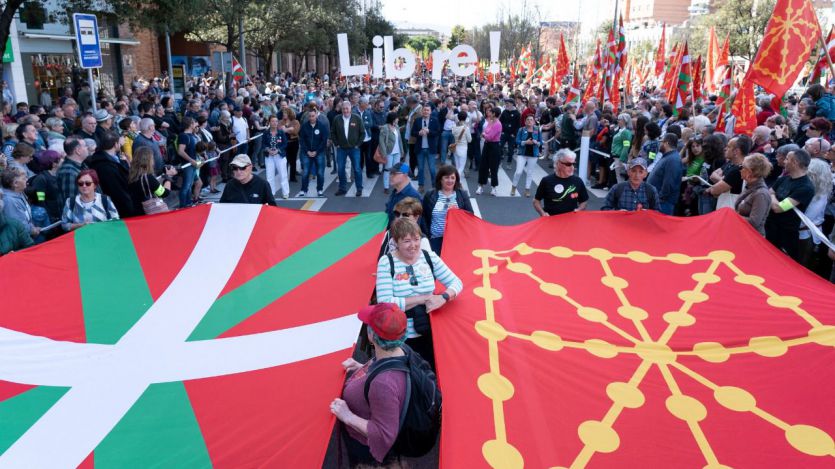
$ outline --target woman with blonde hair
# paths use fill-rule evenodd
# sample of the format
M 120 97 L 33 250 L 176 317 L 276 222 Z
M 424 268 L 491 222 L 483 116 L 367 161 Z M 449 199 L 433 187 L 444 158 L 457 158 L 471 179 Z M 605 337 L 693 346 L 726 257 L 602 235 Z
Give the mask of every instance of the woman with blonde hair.
M 168 210 L 166 205 L 163 209 L 165 197 L 169 196 L 171 185 L 171 178 L 177 174 L 177 170 L 171 166 L 166 166 L 162 184 L 154 175 L 153 151 L 147 147 L 138 147 L 131 161 L 128 179 L 128 189 L 133 205 L 131 214 L 123 214 L 123 217 L 143 215 L 149 213 L 157 213 Z M 157 207 L 156 211 L 150 208 L 146 209 L 147 201 L 157 198 L 163 200 L 162 204 L 156 202 Z
M 741 169 L 741 175 L 747 186 L 735 203 L 735 211 L 752 225 L 761 235 L 765 235 L 764 225 L 770 211 L 771 197 L 764 179 L 771 171 L 772 165 L 764 155 L 757 153 L 753 153 L 744 158 Z

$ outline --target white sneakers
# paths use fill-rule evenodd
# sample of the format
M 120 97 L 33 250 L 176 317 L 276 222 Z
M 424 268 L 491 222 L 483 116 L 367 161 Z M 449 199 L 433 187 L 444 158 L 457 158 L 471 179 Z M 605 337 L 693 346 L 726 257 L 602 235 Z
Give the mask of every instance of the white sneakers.
M 296 195 L 296 199 L 297 198 L 305 197 L 306 195 L 307 194 L 303 191 L 299 191 Z
M 497 189 L 496 187 L 492 187 L 490 195 L 492 196 L 496 196 L 497 194 Z
M 476 190 L 475 194 L 477 195 L 481 195 L 483 192 L 482 186 L 480 185 L 479 185 Z

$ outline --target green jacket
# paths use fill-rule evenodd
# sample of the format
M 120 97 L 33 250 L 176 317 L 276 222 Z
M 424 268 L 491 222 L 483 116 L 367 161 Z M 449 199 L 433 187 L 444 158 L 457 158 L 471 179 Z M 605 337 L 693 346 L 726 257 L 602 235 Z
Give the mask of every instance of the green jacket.
M 611 156 L 619 158 L 621 162 L 626 162 L 631 148 L 631 142 L 633 138 L 633 133 L 627 129 L 621 129 L 613 138 L 611 149 Z
M 19 221 L 11 219 L 6 219 L 4 214 L 0 211 L 0 255 L 6 254 L 10 252 L 22 249 L 33 245 L 34 243 L 26 229 Z

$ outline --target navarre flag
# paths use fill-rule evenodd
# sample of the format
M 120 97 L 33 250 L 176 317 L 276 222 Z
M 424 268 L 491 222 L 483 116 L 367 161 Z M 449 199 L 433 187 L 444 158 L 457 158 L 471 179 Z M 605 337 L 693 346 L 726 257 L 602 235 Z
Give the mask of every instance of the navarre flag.
M 694 101 L 698 100 L 702 98 L 702 68 L 703 60 L 700 54 L 693 63 L 692 72 L 692 93 Z
M 232 58 L 232 76 L 233 80 L 238 81 L 242 80 L 245 77 L 245 73 L 240 63 L 236 60 L 234 56 Z
M 655 54 L 655 75 L 657 80 L 661 81 L 661 78 L 664 73 L 665 69 L 666 46 L 665 42 L 666 24 L 663 24 L 661 36 L 659 44 Z
M 814 45 L 821 35 L 816 13 L 810 0 L 777 0 L 756 56 L 750 67 L 747 77 L 753 83 L 757 83 L 770 93 L 781 97 L 790 88 L 808 60 Z
M 383 214 L 320 214 L 256 205 L 218 204 L 145 217 L 92 224 L 50 242 L 0 258 L 0 283 L 14 285 L 15 295 L 5 294 L 0 314 L 0 466 L 36 468 L 209 467 L 321 467 L 335 419 L 328 410 L 328 404 L 341 394 L 344 372 L 340 363 L 351 355 L 360 325 L 355 312 L 366 303 L 374 283 L 372 275 L 387 217 Z
M 820 83 L 820 79 L 824 76 L 826 71 L 828 70 L 830 61 L 835 63 L 835 25 L 830 30 L 825 44 L 826 48 L 826 51 L 821 50 L 817 61 L 813 68 L 809 79 L 809 83 Z M 826 54 L 829 54 L 829 60 L 827 60 Z
M 815 469 L 832 467 L 835 410 L 831 395 L 835 381 L 835 288 L 778 251 L 732 210 L 723 209 L 702 217 L 672 218 L 653 212 L 582 212 L 546 217 L 518 226 L 496 226 L 454 209 L 449 213 L 443 251 L 444 260 L 466 285 L 457 299 L 431 317 L 439 380 L 445 396 L 440 452 L 441 468 L 525 468 L 572 467 L 634 468 L 771 467 Z M 571 187 L 558 187 L 558 193 L 570 194 Z M 664 243 L 647 243 L 647 239 L 665 239 Z

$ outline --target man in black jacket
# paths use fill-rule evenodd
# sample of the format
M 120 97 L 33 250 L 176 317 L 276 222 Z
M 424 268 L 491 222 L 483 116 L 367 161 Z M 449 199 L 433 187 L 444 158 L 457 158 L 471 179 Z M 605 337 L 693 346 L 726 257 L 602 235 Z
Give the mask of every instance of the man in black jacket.
M 346 195 L 348 186 L 345 170 L 346 160 L 350 158 L 357 191 L 355 196 L 361 196 L 363 183 L 360 162 L 360 152 L 359 147 L 365 135 L 365 128 L 362 120 L 358 115 L 351 113 L 351 104 L 347 101 L 342 101 L 341 114 L 334 118 L 330 128 L 331 139 L 337 148 L 338 186 L 337 196 Z
M 516 135 L 521 125 L 521 114 L 516 108 L 513 100 L 507 99 L 505 108 L 501 113 L 499 119 L 502 125 L 501 149 L 507 144 L 508 153 L 507 164 L 512 163 L 515 151 L 516 141 Z
M 87 166 L 97 172 L 100 189 L 111 198 L 121 218 L 135 215 L 132 210 L 133 204 L 128 191 L 128 184 L 129 166 L 126 160 L 120 158 L 119 154 L 122 138 L 112 130 L 103 133 L 97 151 L 87 160 Z
M 277 205 L 275 201 L 273 193 L 268 183 L 264 179 L 252 173 L 252 162 L 248 155 L 242 153 L 235 156 L 230 164 L 232 171 L 233 178 L 227 183 L 221 196 L 220 203 L 237 203 Z

